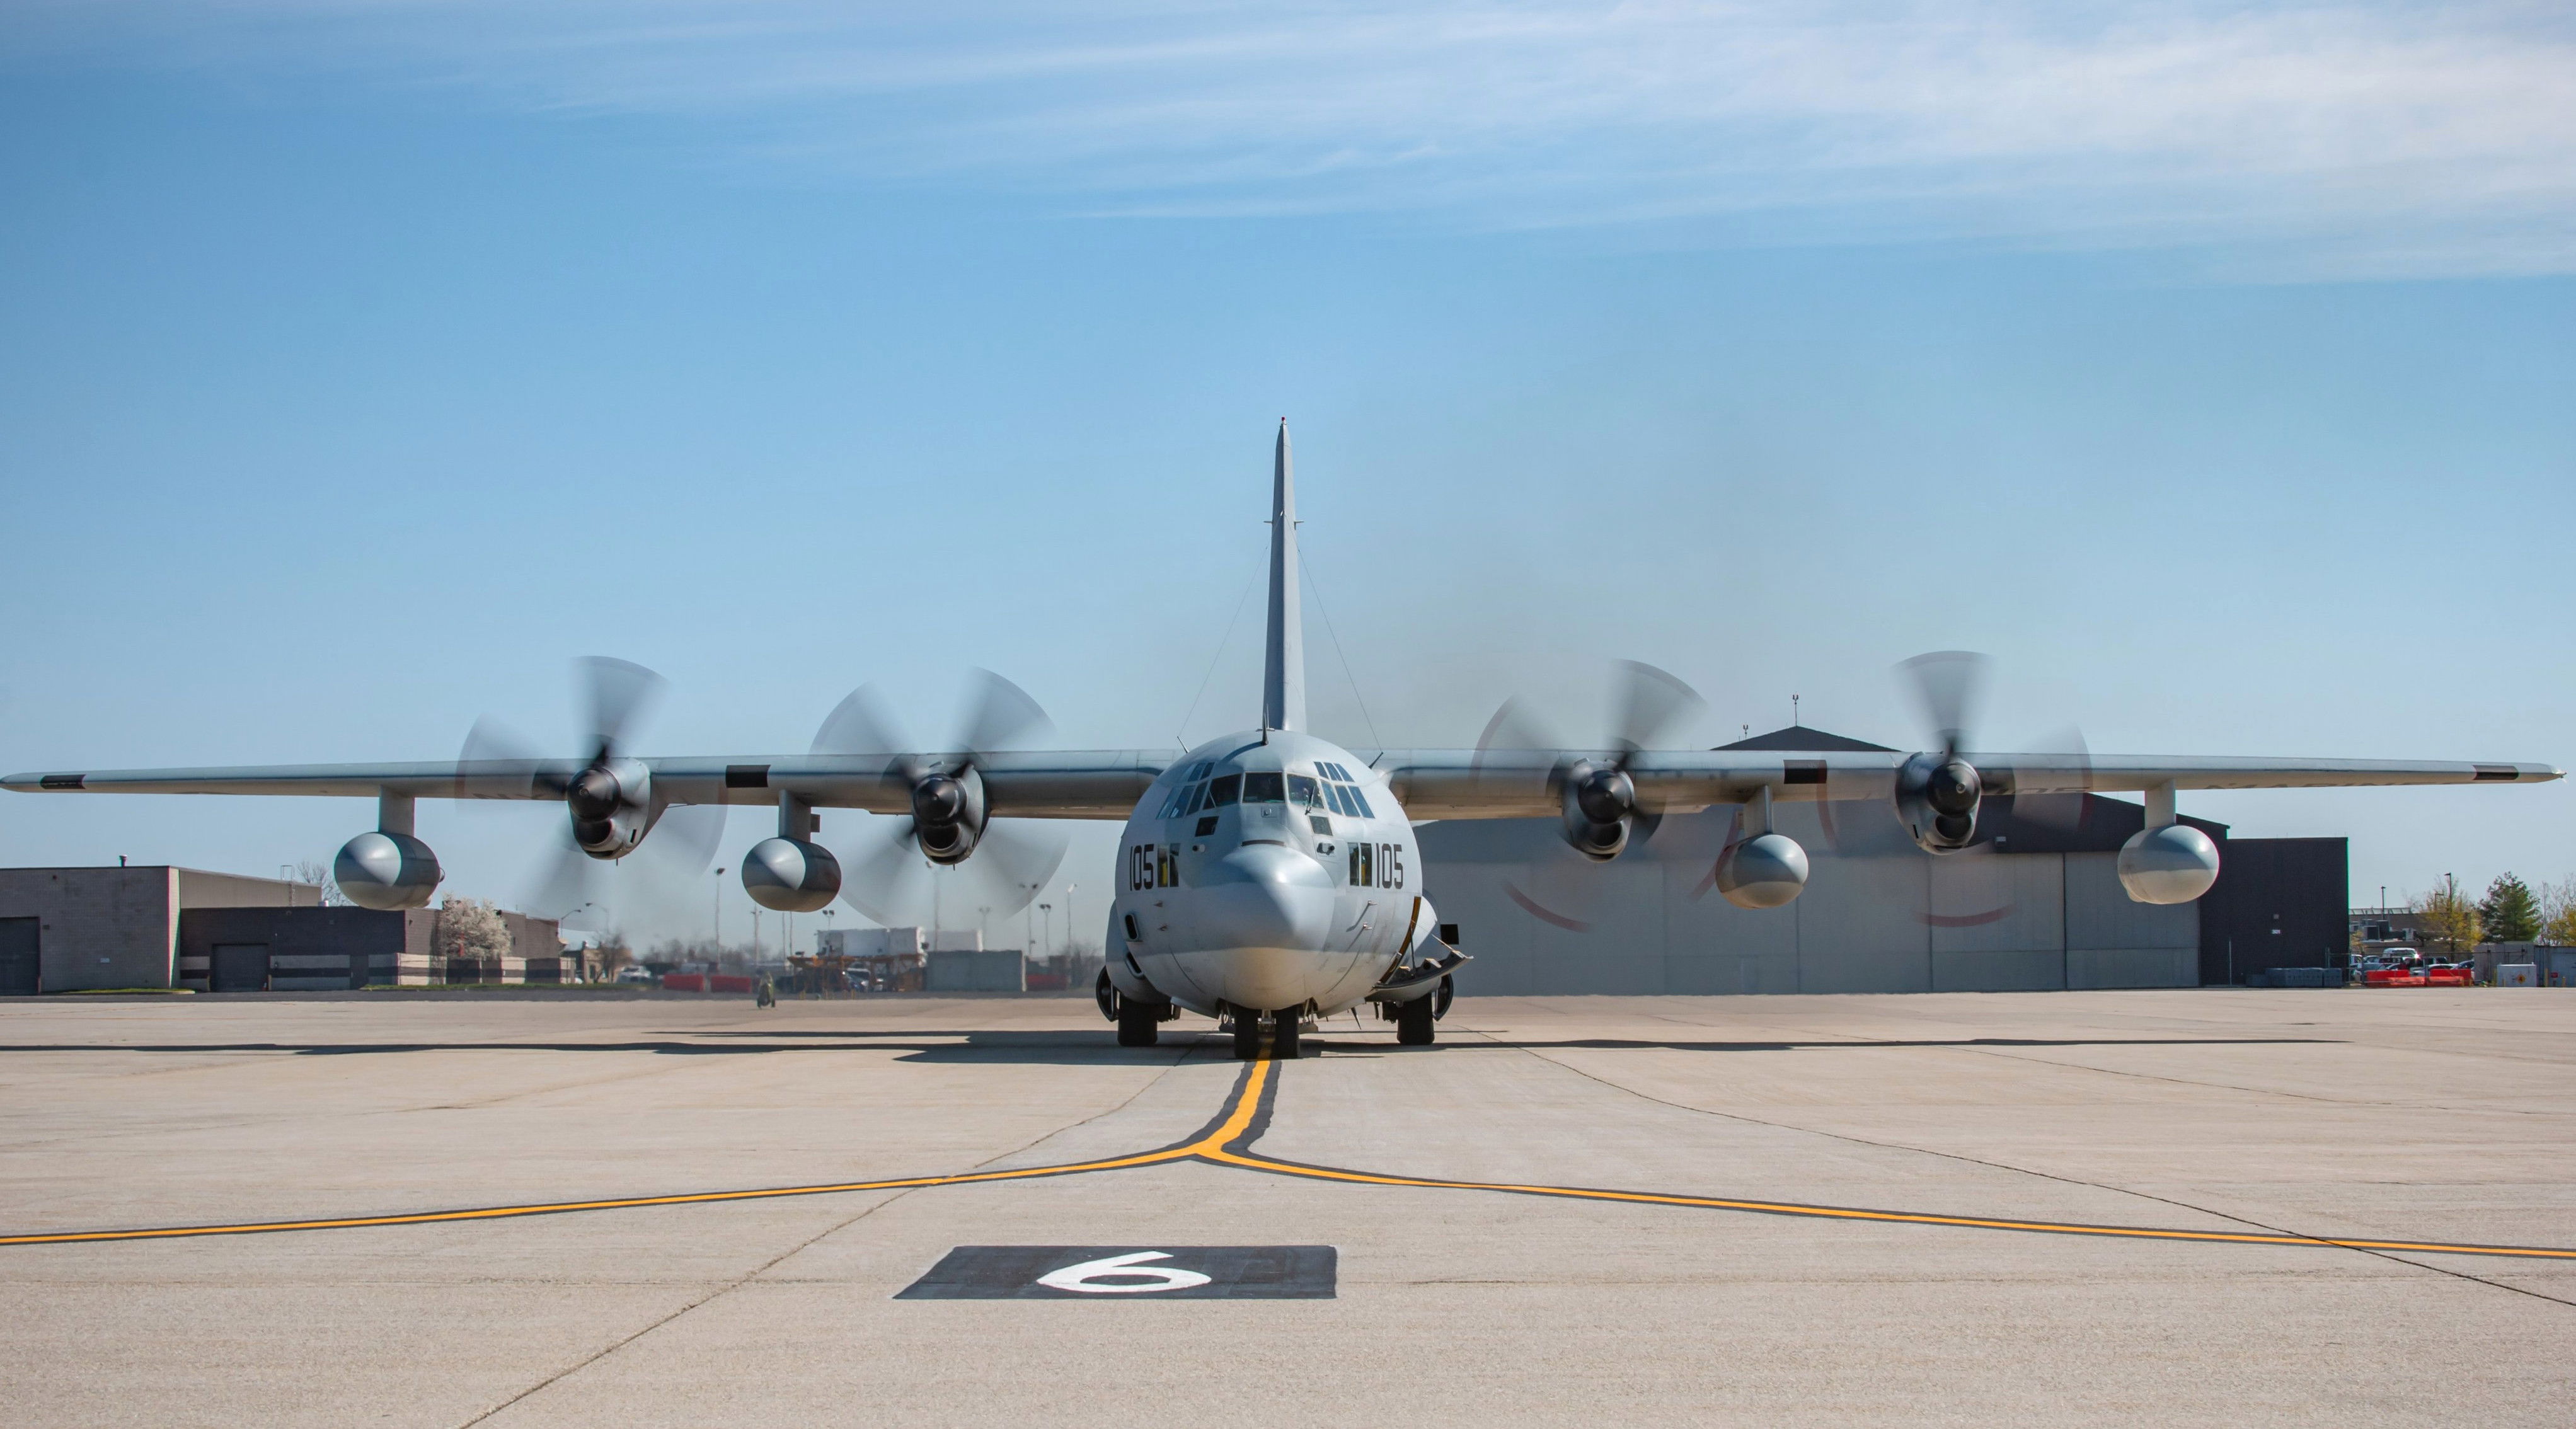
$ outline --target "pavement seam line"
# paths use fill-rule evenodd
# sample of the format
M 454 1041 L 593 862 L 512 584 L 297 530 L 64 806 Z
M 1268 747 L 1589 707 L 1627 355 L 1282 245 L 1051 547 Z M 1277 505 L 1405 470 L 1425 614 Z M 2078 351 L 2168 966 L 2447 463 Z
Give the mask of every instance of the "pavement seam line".
M 1926 1155 L 2111 1193 L 2130 1196 L 2231 1221 L 2303 1243 L 2334 1245 L 2411 1268 L 2429 1271 L 2575 1308 L 2576 1302 L 2437 1265 L 2404 1259 L 2398 1254 L 2366 1244 L 2337 1242 L 2303 1235 L 2244 1216 L 2146 1192 L 1933 1149 L 1879 1141 L 1676 1102 L 1649 1094 L 1526 1047 L 1512 1048 L 1615 1091 L 1688 1113 L 1816 1136 L 1860 1146 Z
M 771 1268 L 825 1238 L 849 1227 L 911 1193 L 907 1189 L 868 1207 L 774 1256 L 740 1277 L 719 1286 L 463 1422 L 458 1429 L 471 1429 L 605 1358 L 704 1305 L 751 1282 Z

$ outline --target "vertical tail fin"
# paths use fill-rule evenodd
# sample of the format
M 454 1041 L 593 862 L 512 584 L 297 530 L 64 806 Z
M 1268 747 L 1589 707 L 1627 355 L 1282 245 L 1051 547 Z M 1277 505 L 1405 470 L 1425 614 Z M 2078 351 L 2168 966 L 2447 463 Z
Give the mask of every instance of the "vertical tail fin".
M 1288 431 L 1282 418 L 1275 453 L 1270 578 L 1262 724 L 1265 730 L 1298 731 L 1306 727 L 1302 632 L 1293 476 Z

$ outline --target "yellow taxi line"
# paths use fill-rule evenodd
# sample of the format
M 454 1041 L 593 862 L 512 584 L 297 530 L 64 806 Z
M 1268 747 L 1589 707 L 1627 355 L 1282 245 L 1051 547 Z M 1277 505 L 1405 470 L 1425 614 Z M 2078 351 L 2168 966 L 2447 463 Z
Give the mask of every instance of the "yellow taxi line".
M 1187 1160 L 1337 1183 L 1428 1189 L 1480 1191 L 1605 1202 L 1725 1210 L 1796 1217 L 2145 1240 L 2225 1243 L 2576 1261 L 2576 1249 L 2302 1236 L 2278 1233 L 2206 1231 L 2007 1219 L 1508 1182 L 1484 1182 L 1379 1174 L 1276 1160 L 1236 1149 L 1259 1115 L 1261 1099 L 1271 1087 L 1276 1065 L 1266 1058 L 1249 1063 L 1222 1119 L 1192 1142 L 1134 1155 L 1055 1165 L 870 1181 L 531 1204 L 371 1216 L 118 1230 L 0 1235 L 0 1246 L 143 1240 L 460 1222 L 553 1214 L 977 1184 L 1111 1171 Z

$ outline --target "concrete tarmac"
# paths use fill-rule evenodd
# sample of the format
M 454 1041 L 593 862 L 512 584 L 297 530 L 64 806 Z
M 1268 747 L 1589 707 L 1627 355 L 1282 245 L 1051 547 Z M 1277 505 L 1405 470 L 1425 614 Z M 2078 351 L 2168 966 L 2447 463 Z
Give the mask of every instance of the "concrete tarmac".
M 1165 1046 L 1122 1051 L 1086 1000 L 1044 997 L 807 1002 L 373 993 L 307 999 L 47 999 L 0 1006 L 0 1238 L 471 1211 L 501 1213 L 397 1225 L 0 1245 L 0 1400 L 12 1425 L 1400 1424 L 1593 1423 L 2565 1424 L 2576 1396 L 2575 994 L 2552 990 L 2204 991 L 1845 997 L 1477 999 L 1466 989 L 1433 1048 L 1396 1048 L 1389 1024 L 1341 1019 L 1307 1038 L 1305 1058 L 1248 1073 L 1198 1018 L 1167 1025 Z M 1335 1246 L 1332 1299 L 893 1299 L 957 1246 Z M 1172 1147 L 1165 1160 L 1069 1174 L 820 1192 L 813 1189 L 1123 1160 Z M 531 1207 L 781 1189 L 807 1193 L 515 1215 Z M 2354 1247 L 2359 1243 L 2521 1247 L 2528 1255 Z M 1571 1199 L 1551 1186 L 1665 1199 Z M 1391 1183 L 1508 1183 L 1530 1193 Z

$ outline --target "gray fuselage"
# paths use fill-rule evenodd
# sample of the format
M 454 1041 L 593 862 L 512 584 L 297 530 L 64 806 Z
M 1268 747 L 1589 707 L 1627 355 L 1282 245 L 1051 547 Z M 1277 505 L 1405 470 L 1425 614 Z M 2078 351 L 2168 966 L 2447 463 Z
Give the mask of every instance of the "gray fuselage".
M 1127 996 L 1163 1000 L 1215 1017 L 1232 1010 L 1337 1012 L 1363 1000 L 1408 948 L 1435 935 L 1434 914 L 1420 894 L 1420 872 L 1407 821 L 1383 779 L 1335 744 L 1300 733 L 1273 730 L 1232 735 L 1204 744 L 1173 764 L 1145 796 L 1124 828 L 1105 950 L 1112 981 Z

